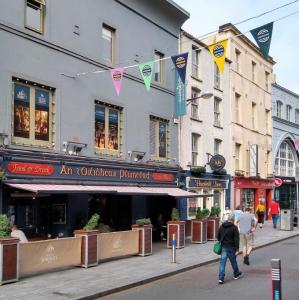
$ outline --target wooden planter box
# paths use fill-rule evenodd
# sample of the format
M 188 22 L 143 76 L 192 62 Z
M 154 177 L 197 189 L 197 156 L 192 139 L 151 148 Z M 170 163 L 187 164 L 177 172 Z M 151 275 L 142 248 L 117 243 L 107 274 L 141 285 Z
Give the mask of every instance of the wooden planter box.
M 135 231 L 139 231 L 139 251 L 138 255 L 143 256 L 151 255 L 152 253 L 152 230 L 153 226 L 149 224 L 150 225 L 141 225 L 143 226 L 135 225 L 136 224 L 132 225 L 132 230 Z
M 7 237 L 9 238 L 0 238 L 0 285 L 7 283 L 15 282 L 19 280 L 19 240 L 18 238 L 11 238 Z
M 220 218 L 218 217 L 214 218 L 208 218 L 207 231 L 207 239 L 211 241 L 216 241 L 217 239 L 217 235 L 220 223 Z
M 176 247 L 177 249 L 186 247 L 185 246 L 185 221 L 168 221 L 167 224 L 167 248 L 172 248 L 172 239 L 174 233 L 176 237 L 177 246 L 176 244 Z
M 81 252 L 81 262 L 80 266 L 87 268 L 93 266 L 98 265 L 98 239 L 99 231 L 97 230 L 85 231 L 87 230 L 76 230 L 74 231 L 75 237 L 82 237 Z
M 207 241 L 207 218 L 203 218 L 205 219 L 195 219 L 191 221 L 191 242 L 194 243 L 206 243 Z

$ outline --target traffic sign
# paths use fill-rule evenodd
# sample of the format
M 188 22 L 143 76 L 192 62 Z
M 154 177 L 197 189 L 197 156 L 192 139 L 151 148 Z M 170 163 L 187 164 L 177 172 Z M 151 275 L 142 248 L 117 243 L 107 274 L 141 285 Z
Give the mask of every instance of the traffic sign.
M 275 187 L 278 187 L 282 185 L 282 179 L 280 178 L 275 178 L 274 183 Z

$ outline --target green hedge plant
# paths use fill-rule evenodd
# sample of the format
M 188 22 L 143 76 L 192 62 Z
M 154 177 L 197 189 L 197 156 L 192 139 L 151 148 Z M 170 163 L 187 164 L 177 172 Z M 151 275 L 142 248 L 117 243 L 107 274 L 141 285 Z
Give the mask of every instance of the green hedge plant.
M 83 227 L 83 230 L 93 230 L 97 229 L 98 225 L 98 224 L 100 217 L 98 214 L 94 214 L 90 219 L 87 224 Z
M 179 212 L 177 208 L 173 208 L 172 211 L 171 216 L 171 220 L 174 221 L 180 221 L 180 217 Z
M 200 206 L 197 210 L 196 217 L 196 219 L 200 219 L 207 218 L 210 214 L 209 208 L 208 210 L 207 208 L 201 209 Z
M 141 226 L 146 225 L 150 225 L 151 223 L 151 219 L 149 218 L 140 218 L 142 219 L 137 219 L 136 221 L 136 225 Z
M 5 214 L 1 214 L 0 217 L 0 238 L 3 238 L 10 237 L 10 228 L 9 221 L 8 217 Z
M 210 217 L 219 217 L 220 215 L 221 209 L 219 205 L 214 205 L 216 206 L 212 206 L 211 209 Z

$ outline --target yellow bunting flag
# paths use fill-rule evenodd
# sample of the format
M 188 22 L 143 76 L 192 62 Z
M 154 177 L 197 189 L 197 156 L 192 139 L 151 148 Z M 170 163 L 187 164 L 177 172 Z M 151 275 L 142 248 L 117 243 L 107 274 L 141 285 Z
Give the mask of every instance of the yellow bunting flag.
M 223 40 L 225 41 L 218 42 L 209 46 L 209 50 L 213 57 L 216 64 L 220 72 L 223 74 L 224 70 L 225 60 L 226 55 L 227 40 Z

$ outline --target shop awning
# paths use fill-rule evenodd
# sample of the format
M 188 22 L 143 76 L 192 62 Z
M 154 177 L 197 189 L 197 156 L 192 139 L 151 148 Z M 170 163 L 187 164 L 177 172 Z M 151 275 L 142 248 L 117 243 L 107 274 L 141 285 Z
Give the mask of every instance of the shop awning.
M 10 187 L 38 194 L 43 193 L 107 193 L 112 193 L 132 195 L 132 194 L 147 195 L 153 195 L 170 196 L 182 198 L 186 198 L 201 197 L 201 195 L 183 190 L 178 188 L 152 187 L 123 186 L 103 186 L 81 185 L 69 185 L 47 184 L 18 184 L 6 183 Z
M 93 193 L 99 193 L 97 192 L 106 193 L 117 193 L 117 191 L 115 187 L 107 186 L 99 186 L 77 185 L 66 185 L 44 184 L 6 184 L 12 187 L 18 189 L 27 191 L 35 193 L 61 193 L 65 192 L 70 193 L 86 193 L 84 192 Z

